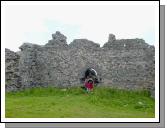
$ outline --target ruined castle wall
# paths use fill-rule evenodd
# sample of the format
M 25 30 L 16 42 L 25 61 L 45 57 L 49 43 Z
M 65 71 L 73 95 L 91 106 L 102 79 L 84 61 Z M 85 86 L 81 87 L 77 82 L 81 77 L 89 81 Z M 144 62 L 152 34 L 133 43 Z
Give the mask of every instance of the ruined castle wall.
M 21 86 L 21 79 L 19 71 L 19 62 L 20 58 L 18 54 L 8 49 L 5 49 L 5 85 L 6 89 L 4 89 L 8 92 L 9 91 L 14 91 L 18 90 Z
M 109 51 L 105 51 L 104 55 L 106 64 L 105 72 L 104 77 L 108 77 L 103 80 L 108 80 L 104 83 L 108 82 L 116 86 L 121 86 L 129 88 L 137 88 L 141 87 L 148 88 L 152 87 L 154 84 L 154 47 L 149 45 L 142 40 L 140 39 L 126 39 L 122 40 L 114 40 L 116 41 L 106 43 L 103 48 Z
M 118 87 L 131 89 L 140 88 L 146 88 L 150 89 L 154 88 L 154 78 L 155 74 L 154 69 L 155 62 L 154 57 L 155 53 L 154 46 L 148 45 L 144 40 L 140 39 L 116 39 L 114 35 L 110 34 L 108 42 L 102 47 L 97 43 L 86 39 L 76 39 L 68 45 L 66 41 L 66 36 L 57 31 L 56 33 L 52 35 L 53 39 L 49 40 L 47 44 L 43 46 L 38 45 L 29 43 L 24 43 L 20 48 L 21 50 L 19 58 L 16 60 L 17 64 L 17 68 L 19 68 L 19 75 L 21 78 L 21 84 L 17 84 L 24 88 L 26 87 L 49 86 L 67 87 L 80 85 L 80 79 L 83 75 L 84 70 L 89 67 L 91 67 L 97 70 L 98 76 L 102 78 L 102 82 L 101 85 L 110 86 L 114 86 Z M 6 74 L 9 79 L 8 73 L 6 73 Z M 8 53 L 8 51 L 5 52 Z

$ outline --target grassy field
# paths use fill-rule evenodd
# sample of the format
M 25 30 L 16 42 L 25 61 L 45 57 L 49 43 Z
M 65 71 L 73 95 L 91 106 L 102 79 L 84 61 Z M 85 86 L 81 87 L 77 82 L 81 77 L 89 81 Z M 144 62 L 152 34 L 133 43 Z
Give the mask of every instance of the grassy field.
M 17 92 L 12 92 L 6 93 L 5 106 L 6 114 L 6 118 L 149 118 L 154 117 L 155 106 L 154 99 L 150 97 L 150 93 L 147 91 L 136 91 L 120 90 L 112 88 L 100 87 L 96 88 L 92 93 L 86 93 L 83 89 L 79 88 L 61 89 L 49 87 L 50 88 L 38 88 L 28 89 L 23 91 Z

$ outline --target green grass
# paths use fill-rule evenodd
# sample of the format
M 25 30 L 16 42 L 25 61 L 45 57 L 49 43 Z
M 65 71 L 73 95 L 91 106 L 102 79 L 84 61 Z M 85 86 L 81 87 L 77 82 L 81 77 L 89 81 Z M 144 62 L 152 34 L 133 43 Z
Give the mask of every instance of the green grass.
M 5 106 L 6 114 L 6 118 L 154 118 L 155 114 L 155 106 L 154 99 L 150 97 L 150 93 L 147 91 L 137 91 L 123 90 L 112 88 L 102 87 L 98 87 L 91 93 L 87 93 L 80 88 L 61 89 L 57 88 L 49 87 L 47 88 L 38 88 L 28 89 L 23 91 L 17 92 L 10 92 L 6 93 Z

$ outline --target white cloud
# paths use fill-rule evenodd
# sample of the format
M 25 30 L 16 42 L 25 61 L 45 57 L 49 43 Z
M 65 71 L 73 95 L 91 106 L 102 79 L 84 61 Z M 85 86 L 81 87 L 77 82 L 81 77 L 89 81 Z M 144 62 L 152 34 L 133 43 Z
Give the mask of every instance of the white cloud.
M 154 34 L 156 24 L 155 23 L 155 13 L 154 15 L 155 6 L 151 5 L 93 5 L 33 5 L 8 5 L 6 8 L 6 20 L 5 18 L 6 24 L 6 41 L 7 39 L 6 47 L 16 51 L 20 45 L 24 42 L 31 42 L 39 44 L 44 44 L 50 39 L 45 39 L 51 37 L 51 33 L 53 33 L 58 30 L 54 30 L 54 32 L 50 32 L 49 28 L 47 25 L 47 21 L 51 21 L 59 24 L 55 25 L 54 23 L 52 28 L 59 29 L 60 23 L 63 31 L 66 35 L 71 33 L 71 35 L 66 37 L 70 39 L 75 38 L 86 38 L 98 43 L 103 44 L 107 41 L 109 32 L 110 33 L 116 34 L 116 38 L 142 38 L 149 41 L 151 33 Z M 77 34 L 73 32 L 74 30 L 70 27 L 78 27 Z M 153 44 L 148 41 L 145 42 Z M 153 42 L 154 40 L 150 41 Z M 149 36 L 149 38 L 146 37 Z

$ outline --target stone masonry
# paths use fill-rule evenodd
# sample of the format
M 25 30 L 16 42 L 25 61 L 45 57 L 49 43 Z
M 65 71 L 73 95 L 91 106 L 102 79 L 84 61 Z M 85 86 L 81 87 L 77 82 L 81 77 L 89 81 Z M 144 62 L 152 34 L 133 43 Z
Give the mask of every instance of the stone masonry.
M 52 39 L 48 41 L 46 45 L 42 46 L 34 44 L 28 43 L 24 43 L 20 48 L 21 51 L 16 53 L 5 48 L 6 76 L 6 90 L 9 91 L 16 90 L 20 88 L 34 87 L 43 86 L 47 87 L 48 86 L 66 87 L 81 86 L 80 79 L 83 75 L 84 70 L 89 67 L 93 68 L 97 71 L 99 78 L 103 78 L 102 79 L 101 85 L 106 86 L 112 86 L 121 88 L 134 89 L 142 88 L 147 89 L 154 90 L 155 63 L 155 59 L 154 57 L 155 53 L 154 46 L 148 44 L 142 39 L 116 39 L 115 35 L 109 33 L 109 38 L 107 44 L 106 42 L 102 48 L 98 43 L 85 39 L 78 39 L 72 40 L 74 41 L 67 45 L 67 37 L 57 31 L 55 34 L 52 34 Z

